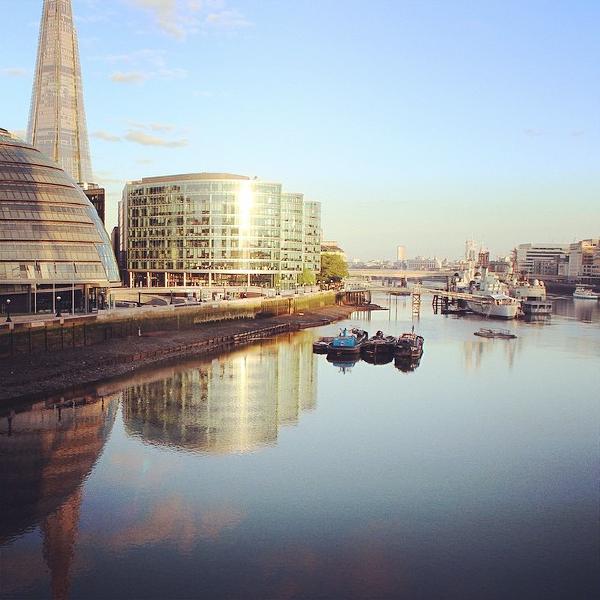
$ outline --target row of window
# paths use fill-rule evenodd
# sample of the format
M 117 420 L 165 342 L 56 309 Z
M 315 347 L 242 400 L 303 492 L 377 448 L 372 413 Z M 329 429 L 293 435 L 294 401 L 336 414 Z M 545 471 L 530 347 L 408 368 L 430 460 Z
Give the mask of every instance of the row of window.
M 88 281 L 105 280 L 105 274 L 101 263 L 39 263 L 35 264 L 16 262 L 0 262 L 0 280 L 59 281 L 63 282 L 80 281 Z
M 34 221 L 38 220 L 45 221 L 64 221 L 82 223 L 92 223 L 86 207 L 68 206 L 46 205 L 35 203 L 30 204 L 26 203 L 19 204 L 15 203 L 3 202 L 0 206 L 0 220 L 23 220 Z

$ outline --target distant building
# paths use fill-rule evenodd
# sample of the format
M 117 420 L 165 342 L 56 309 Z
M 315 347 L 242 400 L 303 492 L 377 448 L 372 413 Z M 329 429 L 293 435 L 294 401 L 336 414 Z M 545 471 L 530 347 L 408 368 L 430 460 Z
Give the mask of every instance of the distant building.
M 478 244 L 473 240 L 467 240 L 465 243 L 465 260 L 469 262 L 473 262 L 473 263 L 477 260 L 478 250 Z
M 406 257 L 406 247 L 402 245 L 398 245 L 400 246 L 397 246 L 396 259 L 399 262 L 404 261 Z
M 569 252 L 568 275 L 571 277 L 594 276 L 594 256 L 600 245 L 600 240 L 596 238 L 583 240 L 569 245 Z
M 105 189 L 100 187 L 97 184 L 89 183 L 82 186 L 83 191 L 97 211 L 103 224 L 105 224 Z
M 537 244 L 527 243 L 517 246 L 516 255 L 517 268 L 519 272 L 525 272 L 532 275 L 553 274 L 559 275 L 568 274 L 564 270 L 569 258 L 569 244 Z
M 490 256 L 489 251 L 488 251 L 481 249 L 479 252 L 478 256 L 478 260 L 477 264 L 481 267 L 484 268 L 488 268 L 490 263 Z
M 346 256 L 344 250 L 342 249 L 337 241 L 323 241 L 321 244 L 321 254 L 332 254 L 342 256 L 345 260 Z
M 510 260 L 504 259 L 499 259 L 497 260 L 490 260 L 489 263 L 488 268 L 490 272 L 499 273 L 509 273 L 511 269 L 511 265 Z
M 222 173 L 199 173 L 179 175 L 152 177 L 130 182 L 125 186 L 119 210 L 119 227 L 120 247 L 126 262 L 130 286 L 217 286 L 238 285 L 243 286 L 294 287 L 303 269 L 320 270 L 320 207 L 318 203 L 305 201 L 302 194 L 283 192 L 281 184 L 263 181 L 245 176 Z
M 437 258 L 433 258 L 415 257 L 417 258 L 409 259 L 405 260 L 406 269 L 410 271 L 437 271 L 441 269 L 441 261 Z

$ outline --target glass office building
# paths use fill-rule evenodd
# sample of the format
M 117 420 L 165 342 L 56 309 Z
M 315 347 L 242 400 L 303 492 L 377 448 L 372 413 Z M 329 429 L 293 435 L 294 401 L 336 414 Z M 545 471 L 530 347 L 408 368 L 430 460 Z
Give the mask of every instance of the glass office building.
M 61 296 L 62 309 L 66 311 L 86 311 L 105 300 L 107 288 L 120 283 L 118 270 L 108 236 L 96 211 L 77 183 L 54 162 L 33 147 L 13 136 L 6 130 L 0 129 L 0 305 L 5 311 L 8 299 L 14 311 L 29 312 L 56 311 L 56 296 Z
M 147 178 L 128 183 L 125 187 L 119 213 L 120 219 L 121 250 L 125 253 L 130 287 L 222 286 L 250 286 L 291 287 L 296 285 L 305 265 L 310 265 L 311 270 L 320 270 L 320 212 L 315 208 L 311 212 L 311 235 L 319 237 L 319 244 L 305 243 L 305 202 L 302 194 L 283 193 L 281 184 L 263 181 L 245 176 L 217 173 L 201 173 Z

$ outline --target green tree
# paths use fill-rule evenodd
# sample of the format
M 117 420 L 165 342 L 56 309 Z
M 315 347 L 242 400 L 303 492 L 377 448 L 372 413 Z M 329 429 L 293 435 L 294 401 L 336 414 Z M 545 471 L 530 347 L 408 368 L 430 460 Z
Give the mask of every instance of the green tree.
M 308 269 L 304 269 L 298 278 L 298 285 L 314 285 L 316 281 L 316 276 L 314 272 Z
M 348 276 L 348 271 L 347 264 L 343 257 L 337 254 L 332 254 L 324 253 L 321 257 L 321 270 L 319 276 L 319 283 L 328 284 L 338 283 Z

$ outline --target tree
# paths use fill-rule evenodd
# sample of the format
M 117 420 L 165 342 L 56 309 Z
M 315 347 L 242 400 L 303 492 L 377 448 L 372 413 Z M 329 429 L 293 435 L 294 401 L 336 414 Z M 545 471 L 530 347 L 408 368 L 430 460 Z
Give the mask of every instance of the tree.
M 316 281 L 316 276 L 314 272 L 309 269 L 304 269 L 298 278 L 298 285 L 314 285 Z
M 348 271 L 347 264 L 343 257 L 337 254 L 325 253 L 321 255 L 321 270 L 319 276 L 319 283 L 326 284 L 338 283 L 342 281 L 342 279 L 348 276 Z

